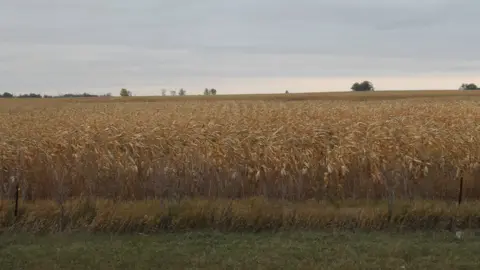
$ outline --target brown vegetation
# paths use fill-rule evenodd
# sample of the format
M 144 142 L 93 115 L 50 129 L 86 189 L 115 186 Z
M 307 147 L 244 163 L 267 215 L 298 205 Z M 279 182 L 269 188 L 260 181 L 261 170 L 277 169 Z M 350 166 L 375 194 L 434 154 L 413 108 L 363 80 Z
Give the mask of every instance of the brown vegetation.
M 153 200 L 133 202 L 117 202 L 98 199 L 93 201 L 84 198 L 69 201 L 63 205 L 50 201 L 38 201 L 34 203 L 21 203 L 18 217 L 13 216 L 13 207 L 11 202 L 0 202 L 0 227 L 4 231 L 47 233 L 63 231 L 79 231 L 125 233 L 139 232 L 144 233 L 152 233 L 165 231 L 176 232 L 192 230 L 217 230 L 227 232 L 249 231 L 249 232 L 289 230 L 395 230 L 403 231 L 420 230 L 441 230 L 452 229 L 452 225 L 465 229 L 480 229 L 480 220 L 478 216 L 479 204 L 474 202 L 464 204 L 459 207 L 441 201 L 405 202 L 397 202 L 394 209 L 394 215 L 390 217 L 388 206 L 384 203 L 376 204 L 361 202 L 346 202 L 340 209 L 324 202 L 308 201 L 295 203 L 282 200 L 269 200 L 259 197 L 239 200 L 207 199 L 188 199 L 176 202 Z
M 12 179 L 20 183 L 22 198 L 34 200 L 52 199 L 63 201 L 70 197 L 84 196 L 126 200 L 193 197 L 200 196 L 211 198 L 244 198 L 252 196 L 292 200 L 313 199 L 335 201 L 350 199 L 382 199 L 389 196 L 404 199 L 454 199 L 458 192 L 458 179 L 463 176 L 467 199 L 480 195 L 480 184 L 474 181 L 479 175 L 480 147 L 479 102 L 471 100 L 429 100 L 425 99 L 359 102 L 347 101 L 219 101 L 212 99 L 180 102 L 124 103 L 106 103 L 11 101 L 2 103 L 0 130 L 1 198 L 12 198 Z

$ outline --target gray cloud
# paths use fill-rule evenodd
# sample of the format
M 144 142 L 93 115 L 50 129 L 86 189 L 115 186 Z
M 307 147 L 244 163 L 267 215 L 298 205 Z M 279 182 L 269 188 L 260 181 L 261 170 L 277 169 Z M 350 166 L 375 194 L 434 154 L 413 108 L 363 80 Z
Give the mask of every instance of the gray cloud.
M 145 0 L 137 2 L 123 0 L 47 1 L 24 0 L 20 1 L 0 0 L 0 88 L 18 92 L 34 90 L 64 92 L 117 87 L 123 85 L 141 86 L 190 85 L 201 88 L 214 77 L 241 78 L 259 78 L 354 76 L 399 76 L 437 73 L 454 74 L 480 72 L 478 48 L 480 37 L 475 35 L 480 2 L 475 0 L 427 0 L 423 1 L 345 0 L 292 1 L 288 0 L 238 1 L 204 0 Z

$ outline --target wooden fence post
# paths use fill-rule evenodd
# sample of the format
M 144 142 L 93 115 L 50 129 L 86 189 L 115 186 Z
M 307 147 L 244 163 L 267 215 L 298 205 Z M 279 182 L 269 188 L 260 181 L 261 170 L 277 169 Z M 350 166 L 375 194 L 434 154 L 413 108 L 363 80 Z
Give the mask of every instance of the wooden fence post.
M 20 190 L 18 182 L 16 183 L 15 200 L 15 207 L 14 214 L 16 218 L 18 215 L 18 211 L 19 195 L 19 190 Z

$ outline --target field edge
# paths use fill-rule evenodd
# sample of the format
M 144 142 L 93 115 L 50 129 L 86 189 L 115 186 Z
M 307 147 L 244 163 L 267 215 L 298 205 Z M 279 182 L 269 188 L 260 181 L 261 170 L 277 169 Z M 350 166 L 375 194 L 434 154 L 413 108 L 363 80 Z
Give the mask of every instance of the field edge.
M 21 203 L 18 209 L 18 216 L 14 215 L 14 206 L 12 201 L 0 201 L 0 231 L 7 232 L 53 233 L 64 231 L 76 231 L 122 233 L 132 233 L 179 232 L 197 230 L 216 230 L 226 232 L 244 232 L 314 230 L 398 230 L 402 231 L 427 230 L 480 229 L 480 202 L 467 202 L 461 205 L 439 201 L 397 201 L 391 210 L 385 202 L 346 202 L 336 205 L 325 202 L 309 201 L 297 202 L 270 200 L 260 197 L 234 200 L 222 199 L 204 199 L 198 198 L 173 201 L 150 200 L 146 201 L 128 201 L 118 202 L 102 200 L 75 199 L 62 204 L 52 201 L 38 201 L 34 203 Z

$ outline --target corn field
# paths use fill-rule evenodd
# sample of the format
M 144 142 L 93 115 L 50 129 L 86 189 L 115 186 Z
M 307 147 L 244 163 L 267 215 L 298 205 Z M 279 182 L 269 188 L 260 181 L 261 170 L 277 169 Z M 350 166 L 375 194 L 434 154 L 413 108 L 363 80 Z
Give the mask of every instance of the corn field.
M 175 100 L 163 102 L 71 102 L 1 101 L 0 109 L 0 200 L 11 198 L 14 187 L 18 182 L 23 200 L 62 200 L 82 196 L 119 200 L 174 199 L 198 197 L 209 198 L 246 198 L 255 196 L 296 201 L 312 199 L 336 201 L 347 200 L 380 200 L 392 195 L 404 199 L 453 200 L 457 198 L 459 178 L 463 178 L 466 199 L 474 200 L 480 196 L 480 102 L 473 100 L 451 100 L 414 99 L 382 101 L 313 101 L 217 100 Z

